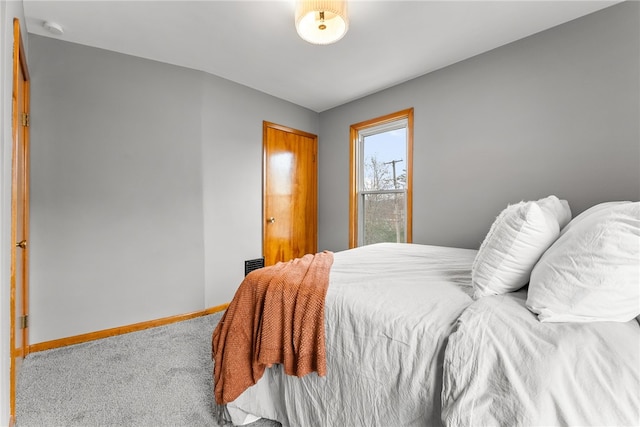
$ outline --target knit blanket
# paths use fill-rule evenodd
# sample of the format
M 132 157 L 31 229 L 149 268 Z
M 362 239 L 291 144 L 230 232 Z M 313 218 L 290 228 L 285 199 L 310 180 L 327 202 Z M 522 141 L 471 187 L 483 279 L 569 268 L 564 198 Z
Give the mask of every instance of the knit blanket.
M 222 405 L 233 401 L 249 387 L 255 384 L 262 376 L 266 368 L 274 364 L 282 364 L 286 374 L 300 377 L 316 371 L 319 376 L 326 376 L 325 334 L 324 327 L 324 304 L 329 281 L 329 274 L 333 259 L 333 253 L 326 251 L 314 255 L 310 254 L 296 259 L 253 271 L 245 277 L 215 330 L 212 339 L 212 356 L 214 360 L 214 392 L 216 403 Z

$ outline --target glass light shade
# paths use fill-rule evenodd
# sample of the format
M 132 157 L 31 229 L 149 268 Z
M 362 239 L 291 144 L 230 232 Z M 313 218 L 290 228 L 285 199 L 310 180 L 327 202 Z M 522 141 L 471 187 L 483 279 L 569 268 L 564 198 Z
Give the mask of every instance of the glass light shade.
M 333 43 L 341 39 L 346 33 L 348 29 L 348 21 L 346 0 L 298 0 L 296 6 L 295 21 L 297 32 L 302 39 L 310 43 L 315 44 L 324 45 Z

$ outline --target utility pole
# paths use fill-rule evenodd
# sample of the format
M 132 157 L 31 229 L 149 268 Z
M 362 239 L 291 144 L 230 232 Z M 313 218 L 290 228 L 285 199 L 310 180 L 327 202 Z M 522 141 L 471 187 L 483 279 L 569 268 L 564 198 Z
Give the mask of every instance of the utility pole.
M 394 215 L 396 234 L 396 242 L 400 244 L 400 232 L 399 211 L 398 206 L 397 193 L 394 193 Z M 385 165 L 392 164 L 394 189 L 398 189 L 397 188 L 396 163 L 402 162 L 404 160 L 400 159 L 398 160 L 394 160 L 383 163 Z
M 404 160 L 400 159 L 398 160 L 393 160 L 388 162 L 382 163 L 385 165 L 391 164 L 392 165 L 393 175 L 394 189 L 397 189 L 396 169 L 396 163 L 402 162 Z

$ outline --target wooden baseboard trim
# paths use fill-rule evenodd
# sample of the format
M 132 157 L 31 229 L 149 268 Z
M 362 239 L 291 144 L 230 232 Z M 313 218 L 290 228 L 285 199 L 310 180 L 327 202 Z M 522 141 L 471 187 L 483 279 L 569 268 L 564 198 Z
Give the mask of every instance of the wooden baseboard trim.
M 42 351 L 86 342 L 124 334 L 143 330 L 203 316 L 226 310 L 229 305 L 228 303 L 200 311 L 148 321 L 138 323 L 79 335 L 29 345 L 29 353 Z

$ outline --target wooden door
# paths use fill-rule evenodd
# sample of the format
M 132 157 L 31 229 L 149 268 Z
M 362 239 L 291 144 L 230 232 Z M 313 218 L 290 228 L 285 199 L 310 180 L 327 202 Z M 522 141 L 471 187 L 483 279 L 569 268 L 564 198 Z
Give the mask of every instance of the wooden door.
M 11 352 L 10 383 L 10 416 L 15 418 L 15 397 L 17 376 L 22 360 L 28 353 L 28 271 L 29 251 L 28 247 L 29 231 L 29 76 L 20 31 L 19 19 L 14 19 L 13 91 L 12 120 L 13 159 L 12 168 L 12 204 L 11 291 L 11 319 L 10 348 Z
M 267 122 L 263 123 L 264 174 L 263 183 L 263 254 L 265 258 L 265 265 L 272 265 L 278 262 L 300 257 L 308 253 L 316 253 L 317 247 L 317 136 L 304 132 Z

